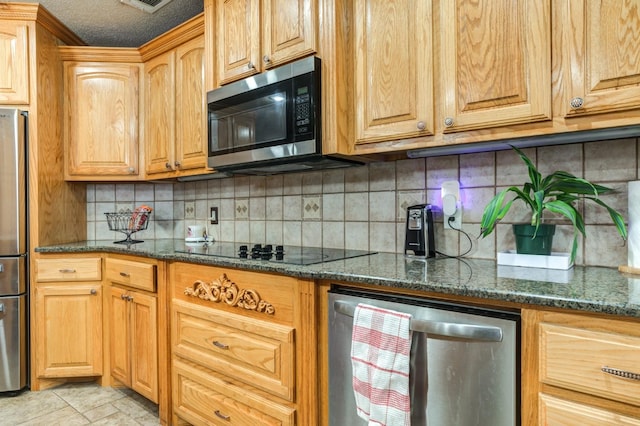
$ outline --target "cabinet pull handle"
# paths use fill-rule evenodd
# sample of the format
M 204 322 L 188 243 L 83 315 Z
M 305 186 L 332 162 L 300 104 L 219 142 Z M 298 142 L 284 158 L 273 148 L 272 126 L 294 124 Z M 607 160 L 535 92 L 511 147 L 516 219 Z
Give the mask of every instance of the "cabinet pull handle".
M 175 161 L 174 164 L 176 167 L 180 167 L 181 166 L 181 162 L 179 161 Z
M 266 64 L 270 63 L 271 61 L 268 55 L 264 55 L 263 58 L 263 62 Z
M 121 294 L 121 296 L 120 296 L 122 300 L 126 300 L 127 299 L 127 295 L 125 294 Z
M 446 117 L 444 121 L 445 128 L 446 127 L 452 127 L 454 125 L 454 121 L 453 118 L 450 117 Z
M 95 295 L 97 294 L 97 290 L 95 289 L 91 289 L 90 292 L 91 295 Z
M 3 313 L 5 311 L 4 304 L 3 302 L 1 305 L 0 303 L 0 313 Z
M 136 170 L 134 167 L 130 167 L 128 170 L 130 174 L 135 174 Z
M 126 272 L 120 272 L 120 274 L 119 272 L 120 276 L 124 277 L 128 277 L 126 278 L 130 277 L 130 274 Z
M 221 349 L 228 350 L 229 348 L 229 346 L 225 344 L 218 341 L 213 341 L 213 345 Z
M 247 66 L 249 70 L 255 69 L 255 67 L 253 63 L 251 62 L 249 62 Z
M 171 169 L 171 164 L 168 162 L 165 163 L 165 168 L 167 169 Z
M 570 100 L 570 107 L 573 109 L 577 109 L 581 108 L 584 104 L 584 99 L 580 97 L 576 97 Z
M 0 264 L 0 273 L 4 272 L 4 264 Z
M 426 125 L 424 121 L 418 121 L 417 124 L 417 129 L 421 131 L 425 130 L 426 129 Z
M 129 295 L 127 297 L 128 302 L 129 301 L 133 301 L 134 297 Z
M 59 269 L 59 272 L 64 274 L 65 273 L 74 273 L 77 271 L 74 269 Z
M 604 366 L 600 368 L 602 372 L 616 376 L 628 379 L 640 381 L 640 374 L 618 369 L 612 368 L 605 366 Z
M 216 416 L 224 420 L 229 421 L 230 421 L 230 416 L 222 413 L 218 410 L 215 410 L 214 412 Z

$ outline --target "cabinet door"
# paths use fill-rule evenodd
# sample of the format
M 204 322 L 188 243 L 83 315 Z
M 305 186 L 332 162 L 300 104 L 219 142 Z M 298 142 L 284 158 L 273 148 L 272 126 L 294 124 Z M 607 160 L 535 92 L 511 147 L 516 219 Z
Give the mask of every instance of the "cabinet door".
M 403 0 L 378 1 L 374 0 L 356 0 L 354 5 L 355 45 L 355 82 L 356 92 L 354 113 L 356 118 L 356 143 L 388 140 L 432 134 L 433 130 L 432 8 L 431 1 Z
M 29 73 L 28 62 L 29 58 L 28 45 L 28 29 L 27 25 L 11 23 L 12 22 L 0 22 L 0 104 L 29 104 Z
M 206 167 L 208 153 L 207 148 L 207 133 L 206 94 L 204 88 L 204 37 L 199 37 L 182 45 L 176 49 L 176 113 L 176 154 L 177 168 L 182 170 Z
M 259 72 L 260 60 L 260 0 L 217 0 L 216 17 L 216 32 L 217 84 L 220 85 L 246 77 Z
M 316 0 L 262 0 L 262 61 L 265 68 L 277 66 L 294 59 L 314 53 L 316 49 L 317 19 Z
M 176 113 L 175 102 L 175 73 L 174 69 L 175 59 L 175 52 L 172 51 L 154 58 L 145 63 L 144 69 L 145 105 L 144 138 L 146 173 L 151 174 L 170 172 L 174 170 L 174 164 L 175 117 Z
M 516 2 L 509 0 L 498 0 L 482 2 L 467 0 L 451 0 L 442 3 L 440 24 L 442 37 L 441 53 L 442 57 L 441 79 L 444 99 L 443 124 L 445 132 L 501 126 L 551 119 L 550 1 L 528 0 Z
M 564 74 L 567 88 L 563 106 L 565 116 L 573 116 L 589 114 L 622 111 L 640 107 L 640 45 L 638 41 L 638 31 L 640 31 L 640 1 L 636 0 L 623 1 L 615 0 L 563 0 L 557 10 L 561 13 L 559 25 L 563 32 L 562 62 L 568 71 Z
M 130 179 L 138 175 L 138 138 L 139 66 L 126 64 L 107 64 L 85 65 L 78 63 L 65 63 L 65 147 L 66 165 L 65 178 L 69 180 L 85 180 L 91 177 L 115 179 L 124 178 Z
M 100 376 L 102 372 L 102 292 L 100 283 L 89 284 L 75 283 L 71 285 L 37 286 L 35 292 L 35 324 L 31 324 L 36 335 L 36 372 L 38 377 L 43 378 Z
M 157 304 L 156 297 L 138 292 L 130 292 L 130 304 L 131 352 L 131 388 L 152 401 L 158 403 L 158 379 Z
M 109 294 L 109 310 L 110 334 L 109 338 L 110 346 L 110 365 L 112 377 L 119 381 L 127 387 L 131 387 L 131 378 L 130 343 L 129 304 L 127 291 L 117 287 L 110 287 Z

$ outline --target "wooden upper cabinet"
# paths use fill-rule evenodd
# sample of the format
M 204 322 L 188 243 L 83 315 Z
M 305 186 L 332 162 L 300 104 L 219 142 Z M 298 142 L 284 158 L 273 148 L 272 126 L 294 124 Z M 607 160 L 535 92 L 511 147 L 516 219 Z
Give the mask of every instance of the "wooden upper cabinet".
M 0 104 L 29 104 L 29 75 L 28 26 L 25 24 L 18 24 L 10 22 L 0 22 Z
M 216 32 L 217 84 L 222 85 L 255 74 L 316 51 L 317 16 L 315 0 L 217 0 L 215 13 L 216 17 Z
M 355 101 L 356 143 L 422 136 L 434 133 L 432 37 L 432 12 L 431 1 L 399 0 L 382 1 L 370 0 L 356 0 L 354 4 L 355 49 L 355 82 L 356 92 Z
M 179 46 L 176 50 L 176 158 L 181 170 L 202 168 L 206 167 L 208 154 L 207 147 L 207 124 L 205 80 L 204 71 L 205 67 L 204 36 L 201 36 Z
M 316 51 L 317 40 L 316 39 L 317 17 L 315 0 L 262 0 L 262 62 L 264 68 L 276 67 L 294 58 L 306 56 L 312 54 Z
M 138 175 L 138 146 L 139 88 L 140 66 L 136 64 L 114 63 L 87 63 L 65 62 L 65 95 L 64 134 L 66 162 L 65 179 L 70 180 L 127 180 L 136 179 Z
M 146 171 L 147 175 L 168 174 L 170 177 L 183 170 L 205 167 L 207 158 L 205 130 L 206 126 L 204 80 L 204 37 L 200 36 L 187 42 L 172 50 L 149 60 L 145 64 L 145 117 L 144 138 Z
M 466 0 L 442 1 L 440 25 L 442 65 L 441 76 L 443 95 L 443 127 L 445 132 L 512 125 L 551 119 L 551 34 L 550 1 L 526 0 L 515 2 L 508 0 L 496 0 L 481 2 Z
M 171 51 L 147 61 L 144 66 L 145 72 L 144 78 L 145 96 L 145 116 L 144 137 L 146 172 L 148 174 L 160 173 L 173 171 L 175 159 L 174 151 L 175 129 L 175 52 Z
M 557 25 L 562 29 L 562 49 L 561 53 L 566 89 L 561 114 L 568 117 L 589 114 L 622 111 L 640 107 L 640 42 L 640 0 L 623 1 L 615 0 L 562 0 L 556 10 L 558 17 Z

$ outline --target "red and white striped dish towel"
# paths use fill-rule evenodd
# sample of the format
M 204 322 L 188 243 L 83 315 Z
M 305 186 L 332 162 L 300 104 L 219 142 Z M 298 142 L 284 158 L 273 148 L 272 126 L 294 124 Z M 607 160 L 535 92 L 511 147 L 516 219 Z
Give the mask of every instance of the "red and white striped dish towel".
M 357 414 L 371 425 L 410 425 L 410 400 L 409 381 L 410 353 L 412 334 L 410 327 L 411 315 L 359 303 L 355 310 L 352 334 L 351 359 L 353 374 L 352 381 L 356 402 Z

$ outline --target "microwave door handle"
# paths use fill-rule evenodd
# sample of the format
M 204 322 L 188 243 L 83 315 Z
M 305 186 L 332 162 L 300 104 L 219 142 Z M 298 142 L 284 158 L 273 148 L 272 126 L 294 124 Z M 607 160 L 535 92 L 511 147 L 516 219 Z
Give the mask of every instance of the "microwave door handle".
M 430 337 L 437 337 L 435 336 L 490 342 L 501 342 L 503 338 L 502 328 L 493 326 L 483 326 L 471 324 L 467 324 L 433 321 L 429 321 L 412 318 L 410 327 L 412 331 L 421 332 L 426 334 Z M 356 305 L 345 301 L 334 301 L 334 310 L 341 314 L 353 317 L 355 311 Z

